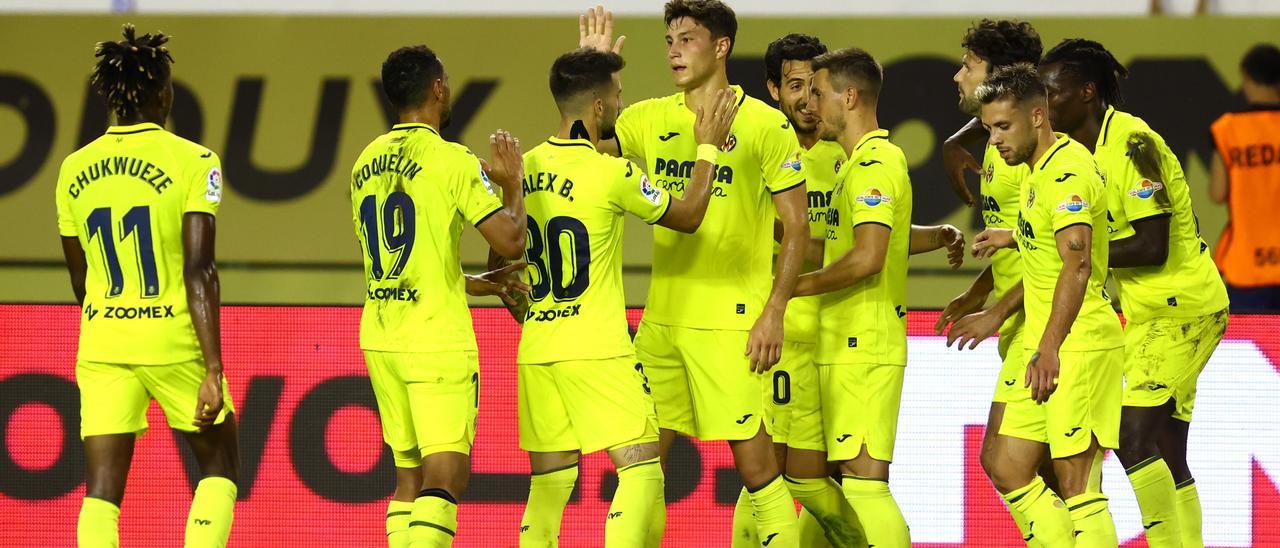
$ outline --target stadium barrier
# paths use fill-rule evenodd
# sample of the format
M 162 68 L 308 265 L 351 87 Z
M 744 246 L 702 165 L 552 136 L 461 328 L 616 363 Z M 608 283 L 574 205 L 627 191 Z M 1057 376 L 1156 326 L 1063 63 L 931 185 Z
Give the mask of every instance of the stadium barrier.
M 381 441 L 373 395 L 357 345 L 358 307 L 226 307 L 222 314 L 224 355 L 233 399 L 239 412 L 243 473 L 231 545 L 377 546 L 384 542 L 383 512 L 393 487 L 392 457 Z M 951 351 L 931 332 L 936 312 L 912 312 L 908 317 L 910 352 L 891 487 L 901 503 L 918 547 L 1020 546 L 1017 532 L 979 467 L 977 456 L 998 364 L 993 340 L 972 351 Z M 4 305 L 0 307 L 0 415 L 0 547 L 72 546 L 83 485 L 83 450 L 78 440 L 79 408 L 73 369 L 80 310 L 71 305 Z M 1206 545 L 1216 547 L 1280 546 L 1280 368 L 1280 316 L 1233 316 L 1227 335 L 1201 378 L 1189 455 L 1203 503 Z M 503 309 L 472 309 L 481 357 L 481 401 L 471 487 L 464 498 L 456 547 L 514 547 L 528 481 L 527 459 L 517 446 L 515 354 L 520 330 Z M 193 462 L 154 405 L 148 416 L 152 429 L 138 442 L 120 523 L 124 546 L 173 546 L 180 537 L 195 479 Z M 677 442 L 668 469 L 668 546 L 725 546 L 739 485 L 725 444 Z M 565 547 L 600 546 L 606 509 L 617 481 L 604 454 L 584 458 L 579 486 L 566 512 L 561 542 Z M 1124 547 L 1143 546 L 1137 507 L 1120 465 L 1109 457 L 1103 481 Z M 629 311 L 633 327 L 641 311 Z

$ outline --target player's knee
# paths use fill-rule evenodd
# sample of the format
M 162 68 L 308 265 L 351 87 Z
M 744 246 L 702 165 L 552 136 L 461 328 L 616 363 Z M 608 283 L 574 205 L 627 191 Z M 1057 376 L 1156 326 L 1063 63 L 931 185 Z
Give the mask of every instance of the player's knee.
M 1151 457 L 1159 455 L 1159 451 L 1155 437 L 1152 433 L 1152 428 L 1143 421 L 1125 421 L 1122 425 L 1120 433 L 1120 447 L 1116 450 L 1116 454 L 1123 466 L 1127 468 Z
M 642 462 L 658 458 L 659 454 L 659 444 L 654 441 L 646 441 L 634 440 L 609 449 L 609 454 L 616 468 L 621 468 Z

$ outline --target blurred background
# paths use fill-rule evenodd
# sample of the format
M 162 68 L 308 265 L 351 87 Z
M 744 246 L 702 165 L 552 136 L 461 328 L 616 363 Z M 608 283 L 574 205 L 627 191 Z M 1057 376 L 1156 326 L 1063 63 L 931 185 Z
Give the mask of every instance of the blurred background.
M 488 157 L 487 137 L 496 127 L 512 131 L 529 149 L 555 131 L 558 118 L 547 87 L 547 69 L 556 55 L 577 45 L 577 16 L 591 4 L 579 0 L 0 0 L 0 350 L 0 546 L 71 546 L 83 488 L 78 393 L 73 373 L 80 311 L 74 306 L 55 226 L 54 185 L 62 158 L 106 129 L 107 108 L 87 87 L 95 42 L 118 39 L 122 22 L 171 34 L 176 97 L 169 129 L 220 153 L 227 188 L 219 214 L 217 251 L 224 304 L 222 335 L 231 393 L 240 413 L 242 479 L 232 546 L 375 546 L 383 543 L 383 517 L 393 478 L 391 452 L 382 444 L 373 396 L 356 340 L 357 307 L 364 295 L 360 254 L 352 227 L 347 175 L 361 148 L 392 124 L 378 81 L 381 62 L 396 47 L 422 43 L 438 51 L 447 66 L 455 105 L 446 136 Z M 731 0 L 741 23 L 729 68 L 730 80 L 765 100 L 763 54 L 768 42 L 791 31 L 817 35 L 833 48 L 855 45 L 871 51 L 887 69 L 879 117 L 910 160 L 917 223 L 953 223 L 972 236 L 980 226 L 979 211 L 962 205 L 945 181 L 940 143 L 968 120 L 957 109 L 954 83 L 963 32 L 979 17 L 1022 17 L 1033 21 L 1047 49 L 1067 37 L 1100 40 L 1130 69 L 1121 108 L 1142 117 L 1165 138 L 1184 164 L 1204 239 L 1214 246 L 1227 220 L 1226 207 L 1209 200 L 1209 163 L 1215 149 L 1208 127 L 1222 113 L 1242 107 L 1240 57 L 1256 43 L 1280 40 L 1280 0 L 1083 0 L 1051 2 L 1020 0 Z M 993 342 L 958 354 L 931 333 L 936 314 L 985 265 L 970 259 L 960 271 L 948 270 L 941 255 L 912 258 L 908 290 L 910 351 L 892 483 L 919 547 L 1020 546 L 1003 504 L 981 471 L 977 458 L 998 359 Z M 1201 379 L 1190 453 L 1205 511 L 1205 540 L 1212 547 L 1280 546 L 1280 401 L 1280 316 L 1237 316 Z M 527 459 L 516 443 L 515 351 L 520 331 L 503 310 L 473 309 L 481 359 L 481 401 L 471 486 L 463 501 L 458 546 L 514 546 L 528 481 Z M 195 479 L 193 461 L 153 405 L 152 432 L 139 442 L 121 521 L 121 535 L 128 546 L 173 546 L 181 532 Z M 667 546 L 724 546 L 739 484 L 725 444 L 678 441 L 667 470 Z M 626 35 L 625 102 L 675 93 L 665 64 L 661 0 L 621 0 L 607 5 L 619 15 L 615 32 Z M 617 482 L 605 457 L 584 459 L 579 487 L 566 513 L 561 546 L 600 546 L 605 511 Z M 644 305 L 651 258 L 649 226 L 629 217 L 623 252 L 628 306 Z M 1145 547 L 1136 503 L 1119 463 L 1111 458 L 1104 481 L 1123 547 Z M 472 230 L 461 244 L 465 270 L 482 270 L 486 249 Z
M 557 54 L 576 45 L 576 15 L 588 6 L 582 1 L 336 0 L 0 0 L 0 129 L 0 217 L 8 229 L 0 244 L 0 302 L 71 302 L 54 225 L 53 188 L 61 158 L 105 129 L 106 109 L 87 86 L 94 42 L 116 38 L 122 21 L 171 34 L 177 97 L 169 128 L 220 153 L 229 190 L 220 213 L 218 253 L 225 303 L 359 304 L 363 296 L 359 254 L 350 219 L 347 173 L 362 147 L 389 126 L 389 113 L 377 86 L 381 61 L 396 47 L 424 42 L 442 55 L 450 74 L 455 104 L 453 122 L 444 134 L 487 157 L 487 135 L 496 128 L 509 129 L 530 148 L 553 132 L 558 119 L 545 81 L 549 64 Z M 1280 36 L 1280 2 L 1260 0 L 1090 0 L 1044 3 L 1012 0 L 880 1 L 733 1 L 742 21 L 729 69 L 731 80 L 766 101 L 762 56 L 769 41 L 788 32 L 810 32 L 834 47 L 856 45 L 869 50 L 886 66 L 886 83 L 880 119 L 908 155 L 916 198 L 915 223 L 953 222 L 971 235 L 980 224 L 977 210 L 963 207 L 945 183 L 939 144 L 967 119 L 958 111 L 952 75 L 958 66 L 960 38 L 971 21 L 984 16 L 1030 18 L 1041 34 L 1046 50 L 1065 37 L 1085 37 L 1102 41 L 1130 70 L 1123 108 L 1146 119 L 1168 141 L 1184 163 L 1205 239 L 1213 245 L 1226 221 L 1226 209 L 1208 200 L 1209 124 L 1221 113 L 1241 106 L 1239 61 L 1248 46 Z M 608 5 L 621 16 L 616 31 L 627 36 L 624 100 L 632 102 L 675 92 L 665 67 L 660 0 L 625 0 Z M 911 308 L 938 308 L 963 289 L 981 264 L 972 260 L 953 273 L 937 255 L 913 258 L 908 299 Z M 628 305 L 642 306 L 647 289 L 651 233 L 640 221 L 629 218 L 624 250 Z M 475 232 L 468 230 L 462 253 L 468 272 L 481 269 L 486 252 Z

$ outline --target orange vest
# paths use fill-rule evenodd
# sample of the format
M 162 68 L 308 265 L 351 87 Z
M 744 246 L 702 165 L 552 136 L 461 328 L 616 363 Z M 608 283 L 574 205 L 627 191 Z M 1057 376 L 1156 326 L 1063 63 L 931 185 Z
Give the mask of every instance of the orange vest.
M 1215 261 L 1228 284 L 1238 287 L 1251 287 L 1280 285 L 1280 175 L 1280 106 L 1256 106 L 1248 110 L 1224 114 L 1212 124 L 1211 129 L 1218 151 L 1226 167 L 1229 183 L 1228 192 L 1229 222 L 1217 245 Z

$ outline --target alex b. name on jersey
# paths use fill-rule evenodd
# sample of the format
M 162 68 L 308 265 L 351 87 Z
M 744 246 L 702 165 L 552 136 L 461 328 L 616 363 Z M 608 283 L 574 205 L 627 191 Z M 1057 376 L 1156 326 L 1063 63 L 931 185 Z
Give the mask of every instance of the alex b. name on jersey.
M 523 195 L 527 196 L 539 192 L 549 192 L 554 193 L 568 200 L 573 202 L 572 191 L 574 184 L 572 180 L 554 173 L 544 172 L 526 174 L 522 183 Z

